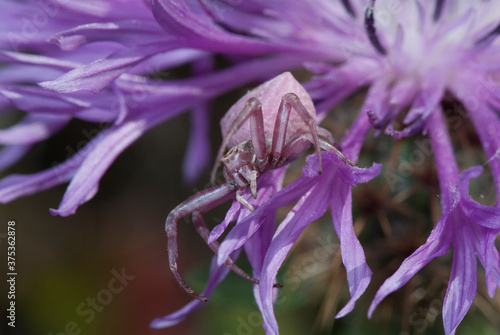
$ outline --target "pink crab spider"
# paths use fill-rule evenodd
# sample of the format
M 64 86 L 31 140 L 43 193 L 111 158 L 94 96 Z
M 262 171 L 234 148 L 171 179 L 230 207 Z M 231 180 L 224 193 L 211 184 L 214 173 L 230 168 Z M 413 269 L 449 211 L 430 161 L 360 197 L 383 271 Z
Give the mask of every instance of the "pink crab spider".
M 206 297 L 196 295 L 193 289 L 189 287 L 178 272 L 177 221 L 192 212 L 193 223 L 198 233 L 207 242 L 210 232 L 202 217 L 204 213 L 235 196 L 236 200 L 253 211 L 254 207 L 241 195 L 249 186 L 253 197 L 257 199 L 257 179 L 265 171 L 279 167 L 293 160 L 302 153 L 313 143 L 318 156 L 321 173 L 321 149 L 334 152 L 345 162 L 354 166 L 354 162 L 345 157 L 339 150 L 321 136 L 333 142 L 331 132 L 316 125 L 316 113 L 312 100 L 304 88 L 288 71 L 250 91 L 231 107 L 221 121 L 222 136 L 223 138 L 211 176 L 212 185 L 214 184 L 216 172 L 221 162 L 224 166 L 223 171 L 226 183 L 213 186 L 190 197 L 171 211 L 166 220 L 165 228 L 168 240 L 169 266 L 177 281 L 188 294 L 197 299 L 207 301 Z M 224 264 L 240 276 L 256 284 L 258 280 L 247 274 L 228 257 Z M 217 241 L 208 245 L 216 254 L 220 246 Z M 232 148 L 224 155 L 225 148 Z

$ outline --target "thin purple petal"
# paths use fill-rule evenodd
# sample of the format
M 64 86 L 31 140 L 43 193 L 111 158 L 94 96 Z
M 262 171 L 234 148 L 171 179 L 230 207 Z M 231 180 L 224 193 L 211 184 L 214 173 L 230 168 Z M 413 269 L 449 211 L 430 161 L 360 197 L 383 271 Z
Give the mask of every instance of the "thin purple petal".
M 368 317 L 371 318 L 373 312 L 379 303 L 387 296 L 391 293 L 399 289 L 404 285 L 421 269 L 434 258 L 446 254 L 450 248 L 452 242 L 451 237 L 446 231 L 446 216 L 439 221 L 424 245 L 418 248 L 413 254 L 406 258 L 396 272 L 384 282 L 377 292 L 368 310 Z
M 278 271 L 293 245 L 297 239 L 310 222 L 319 218 L 325 213 L 328 207 L 328 202 L 331 185 L 325 178 L 328 173 L 326 171 L 322 176 L 317 178 L 323 179 L 323 182 L 311 181 L 312 186 L 293 208 L 284 220 L 279 226 L 267 251 L 263 266 L 267 270 L 262 273 L 259 288 L 263 315 L 265 320 L 269 323 L 273 331 L 278 334 L 278 325 L 274 315 L 273 306 L 274 301 L 273 292 L 273 284 Z
M 223 221 L 218 225 L 214 227 L 210 233 L 209 238 L 208 236 L 207 244 L 210 244 L 214 242 L 223 234 L 227 227 L 230 223 L 236 220 L 236 216 L 239 214 L 241 206 L 242 206 L 238 201 L 234 200 Z
M 67 216 L 73 214 L 79 206 L 92 198 L 97 190 L 100 179 L 110 165 L 116 158 L 119 154 L 150 128 L 172 116 L 172 114 L 164 113 L 160 111 L 155 114 L 151 113 L 145 118 L 127 120 L 120 124 L 102 131 L 97 137 L 92 139 L 87 145 L 89 152 L 88 157 L 83 161 L 68 187 L 64 196 L 57 210 L 53 209 L 50 210 L 53 215 Z M 181 109 L 185 106 L 179 105 L 178 108 Z M 175 110 L 174 106 L 171 107 Z
M 371 279 L 372 272 L 367 264 L 363 249 L 354 231 L 352 215 L 352 199 L 350 187 L 346 184 L 338 184 L 332 192 L 330 207 L 331 205 L 332 218 L 335 230 L 340 240 L 342 260 L 347 272 L 347 277 L 351 298 L 347 304 L 336 314 L 335 318 L 340 318 L 351 312 L 354 307 L 355 303 L 366 289 Z M 374 178 L 381 170 L 381 166 L 370 168 L 372 174 L 370 178 Z
M 204 171 L 208 169 L 210 162 L 211 154 L 211 150 L 209 138 L 209 116 L 209 110 L 206 104 L 202 104 L 195 107 L 193 111 L 190 113 L 191 123 L 190 135 L 183 163 L 183 178 L 186 183 L 192 185 Z
M 468 190 L 470 181 L 470 179 L 478 177 L 483 172 L 483 168 L 479 166 L 475 166 L 461 173 L 459 180 L 459 184 L 458 191 L 460 192 L 461 204 L 461 208 L 463 212 L 471 222 L 485 228 L 500 230 L 500 207 L 486 206 L 478 203 L 471 198 Z
M 168 0 L 154 0 L 152 3 L 152 9 L 155 17 L 158 22 L 167 32 L 179 37 L 185 37 L 190 46 L 212 51 L 236 53 L 243 53 L 247 55 L 261 54 L 267 52 L 282 50 L 274 45 L 261 40 L 244 37 L 243 36 L 229 33 L 217 26 L 212 20 L 196 2 L 190 3 L 194 8 L 189 8 L 187 4 L 183 2 Z
M 301 197 L 309 187 L 307 178 L 302 177 L 297 180 L 279 192 L 268 201 L 263 204 L 234 227 L 229 233 L 221 244 L 219 251 L 219 255 L 218 259 L 219 265 L 223 263 L 230 253 L 242 246 L 260 227 L 269 213 L 294 201 Z
M 70 118 L 50 115 L 29 115 L 15 125 L 9 128 L 0 130 L 0 144 L 32 144 L 46 139 L 65 126 L 68 122 Z
M 451 335 L 455 334 L 456 329 L 473 303 L 476 294 L 477 284 L 477 261 L 472 246 L 467 244 L 467 234 L 472 234 L 466 230 L 463 230 L 456 234 L 457 238 L 454 243 L 454 251 L 452 268 L 449 283 L 443 305 L 443 322 L 446 335 Z
M 63 75 L 55 80 L 39 83 L 40 86 L 61 93 L 67 93 L 85 90 L 97 93 L 106 87 L 114 80 L 140 62 L 156 54 L 177 48 L 182 47 L 182 41 L 170 41 L 166 43 L 155 43 L 148 45 L 140 46 L 117 52 L 104 59 L 100 59 L 90 64 L 82 66 Z
M 124 21 L 101 23 L 92 23 L 79 26 L 62 32 L 58 32 L 49 39 L 49 42 L 57 44 L 63 51 L 70 51 L 75 49 L 84 44 L 99 41 L 113 41 L 130 47 L 131 46 L 141 45 L 165 41 L 168 37 L 156 22 L 137 20 Z
M 78 168 L 87 155 L 87 151 L 83 149 L 64 162 L 49 169 L 32 174 L 26 175 L 12 174 L 0 180 L 0 203 L 7 203 L 22 196 L 29 195 L 52 187 L 68 181 L 72 178 Z

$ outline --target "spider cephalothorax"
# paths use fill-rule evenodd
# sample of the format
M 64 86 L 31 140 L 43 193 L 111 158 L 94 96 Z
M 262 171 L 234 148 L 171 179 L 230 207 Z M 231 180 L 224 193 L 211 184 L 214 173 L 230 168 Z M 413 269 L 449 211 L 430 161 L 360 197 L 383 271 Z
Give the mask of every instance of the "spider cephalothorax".
M 252 141 L 250 140 L 242 143 L 232 148 L 222 157 L 221 161 L 224 166 L 224 176 L 227 182 L 232 182 L 239 187 L 243 188 L 249 185 L 260 175 L 260 171 L 259 167 L 267 163 L 267 157 L 262 159 L 257 157 L 253 148 Z

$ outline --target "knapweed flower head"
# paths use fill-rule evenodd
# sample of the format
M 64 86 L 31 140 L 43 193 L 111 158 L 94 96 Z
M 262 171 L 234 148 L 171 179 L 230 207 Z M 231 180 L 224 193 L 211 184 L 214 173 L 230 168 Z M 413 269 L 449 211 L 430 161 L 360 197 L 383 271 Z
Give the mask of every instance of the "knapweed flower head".
M 468 182 L 483 172 L 478 166 L 459 166 L 448 135 L 454 124 L 447 124 L 442 104 L 444 99 L 451 99 L 465 110 L 459 117 L 472 122 L 492 174 L 497 197 L 500 192 L 500 54 L 500 3 L 496 1 L 361 1 L 258 1 L 160 0 L 123 2 L 118 0 L 79 2 L 48 0 L 23 2 L 5 1 L 0 5 L 0 60 L 5 64 L 0 70 L 0 107 L 4 110 L 16 108 L 26 112 L 25 118 L 15 125 L 0 132 L 0 143 L 5 146 L 0 154 L 0 168 L 7 168 L 23 157 L 34 144 L 54 134 L 74 118 L 108 125 L 79 152 L 53 168 L 30 175 L 9 175 L 0 181 L 0 201 L 5 202 L 66 182 L 70 182 L 59 208 L 50 211 L 55 215 L 69 215 L 96 194 L 100 179 L 119 154 L 149 129 L 186 110 L 192 114 L 193 129 L 186 157 L 186 180 L 194 181 L 208 163 L 208 104 L 212 98 L 245 84 L 267 80 L 287 70 L 305 68 L 314 75 L 302 84 L 314 101 L 319 120 L 342 100 L 364 87 L 368 88 L 362 107 L 340 143 L 343 154 L 356 161 L 371 129 L 380 137 L 389 135 L 399 140 L 421 134 L 430 138 L 440 187 L 441 215 L 425 244 L 416 250 L 380 288 L 369 311 L 370 317 L 377 304 L 408 281 L 433 258 L 445 255 L 453 245 L 453 261 L 450 280 L 443 306 L 443 321 L 446 334 L 453 334 L 475 298 L 477 281 L 476 256 L 485 269 L 487 291 L 491 297 L 500 283 L 500 258 L 495 245 L 500 225 L 499 201 L 490 207 L 480 204 L 469 196 Z M 340 240 L 343 263 L 346 267 L 351 299 L 336 316 L 340 317 L 350 312 L 370 281 L 372 274 L 352 225 L 352 188 L 377 176 L 381 170 L 379 163 L 366 168 L 348 166 L 334 154 L 324 151 L 321 174 L 317 156 L 309 156 L 301 177 L 282 189 L 282 180 L 286 167 L 267 172 L 259 178 L 259 196 L 255 200 L 248 191 L 241 196 L 256 209 L 252 212 L 239 201 L 234 201 L 223 222 L 212 230 L 207 240 L 217 246 L 204 296 L 208 297 L 229 271 L 223 264 L 229 256 L 235 260 L 243 248 L 251 264 L 254 277 L 261 281 L 254 288 L 255 299 L 264 317 L 263 326 L 268 334 L 279 333 L 273 310 L 277 292 L 275 277 L 289 251 L 306 226 L 330 209 L 334 228 Z M 153 321 L 152 327 L 165 327 L 178 323 L 206 303 L 196 300 L 177 312 Z M 155 75 L 184 64 L 191 64 L 193 75 L 185 79 L 167 79 Z M 275 230 L 276 209 L 296 202 L 293 208 Z M 216 56 L 225 58 L 229 65 L 220 70 L 213 64 Z M 218 246 L 218 241 L 232 220 L 237 222 Z

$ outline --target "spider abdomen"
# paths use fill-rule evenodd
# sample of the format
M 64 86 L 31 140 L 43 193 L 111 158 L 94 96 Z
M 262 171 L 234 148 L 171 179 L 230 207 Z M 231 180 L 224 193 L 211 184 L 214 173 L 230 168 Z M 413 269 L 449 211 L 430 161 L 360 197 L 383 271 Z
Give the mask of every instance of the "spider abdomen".
M 242 97 L 230 108 L 221 121 L 221 129 L 223 139 L 229 131 L 231 126 L 236 118 L 241 112 L 248 100 L 253 97 L 257 99 L 262 105 L 262 113 L 264 121 L 264 130 L 266 138 L 272 139 L 275 127 L 276 119 L 283 96 L 289 93 L 294 93 L 306 108 L 312 118 L 316 121 L 316 113 L 314 105 L 309 95 L 302 85 L 296 80 L 290 72 L 286 72 L 250 91 Z M 247 141 L 250 133 L 250 122 L 247 121 L 236 131 L 229 141 L 227 148 L 232 148 L 243 142 Z M 293 134 L 306 125 L 298 113 L 291 113 L 287 125 L 287 136 L 285 140 L 288 142 Z

